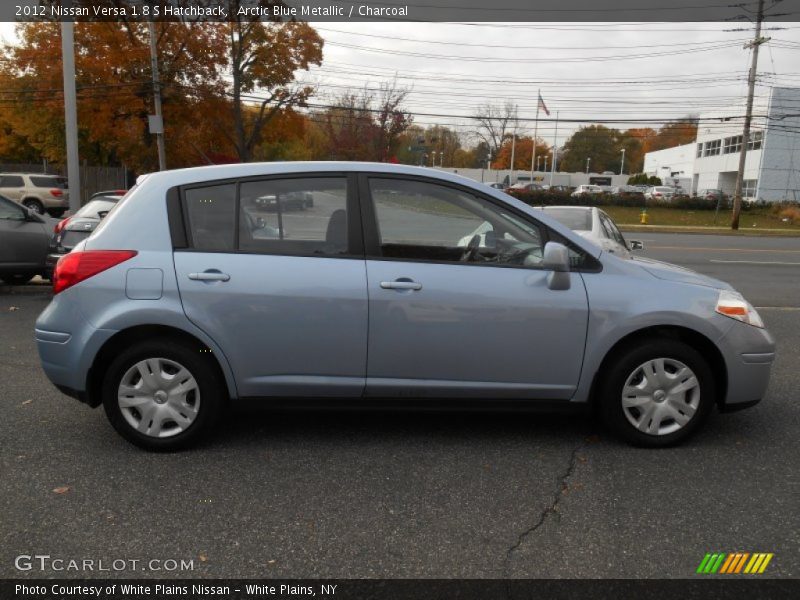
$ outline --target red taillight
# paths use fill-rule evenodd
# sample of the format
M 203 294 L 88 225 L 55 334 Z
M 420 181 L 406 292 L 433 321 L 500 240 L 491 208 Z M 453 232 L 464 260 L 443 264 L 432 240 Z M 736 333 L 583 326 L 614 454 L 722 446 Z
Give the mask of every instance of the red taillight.
M 663 195 L 660 193 L 655 193 L 654 196 L 656 197 L 660 197 Z
M 52 277 L 53 287 L 53 293 L 57 294 L 66 289 L 101 272 L 136 256 L 137 252 L 129 250 L 96 250 L 94 251 L 77 251 L 64 255 L 57 263 Z
M 114 193 L 116 195 L 124 196 L 127 192 L 127 190 L 115 190 Z
M 54 233 L 57 234 L 61 232 L 66 226 L 69 221 L 70 221 L 71 217 L 66 217 L 57 223 L 54 228 Z
M 63 194 L 63 190 L 56 188 L 52 189 L 50 189 L 49 192 L 52 196 L 57 197 L 61 197 Z

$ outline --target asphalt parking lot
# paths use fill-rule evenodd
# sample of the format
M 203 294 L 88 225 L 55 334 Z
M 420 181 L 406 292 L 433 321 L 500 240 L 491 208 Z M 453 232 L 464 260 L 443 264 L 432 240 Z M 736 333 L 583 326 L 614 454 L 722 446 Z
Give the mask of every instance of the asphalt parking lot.
M 18 571 L 13 562 L 19 554 L 45 554 L 66 559 L 193 560 L 193 571 L 124 571 L 100 574 L 133 577 L 614 577 L 690 578 L 706 552 L 774 552 L 766 577 L 800 577 L 800 458 L 797 366 L 800 362 L 800 238 L 753 238 L 667 234 L 627 234 L 646 243 L 645 256 L 679 263 L 730 282 L 755 303 L 780 345 L 768 397 L 754 409 L 727 415 L 714 414 L 702 433 L 680 448 L 657 451 L 634 449 L 618 442 L 585 418 L 541 415 L 387 414 L 287 414 L 249 409 L 232 412 L 211 445 L 176 454 L 149 454 L 132 447 L 112 431 L 101 410 L 92 410 L 55 391 L 41 372 L 32 337 L 33 321 L 49 300 L 46 294 L 0 294 L 0 516 L 0 577 L 86 577 L 90 572 Z

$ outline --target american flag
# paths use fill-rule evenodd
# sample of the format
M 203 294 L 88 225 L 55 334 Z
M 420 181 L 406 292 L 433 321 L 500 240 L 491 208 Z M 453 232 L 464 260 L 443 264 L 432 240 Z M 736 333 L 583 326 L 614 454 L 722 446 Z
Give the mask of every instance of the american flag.
M 538 108 L 542 109 L 546 114 L 549 117 L 550 113 L 542 98 L 540 92 L 538 95 Z

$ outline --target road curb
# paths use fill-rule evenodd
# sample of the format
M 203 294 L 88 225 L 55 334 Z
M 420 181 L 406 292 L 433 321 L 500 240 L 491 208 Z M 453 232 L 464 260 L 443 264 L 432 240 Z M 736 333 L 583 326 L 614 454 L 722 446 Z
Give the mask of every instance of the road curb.
M 645 225 L 633 224 L 625 224 L 617 223 L 618 226 L 621 231 L 634 233 L 667 233 L 686 234 L 709 235 L 720 235 L 750 237 L 800 237 L 800 230 L 764 229 L 760 230 L 742 229 L 734 231 L 728 228 L 708 228 L 673 226 Z

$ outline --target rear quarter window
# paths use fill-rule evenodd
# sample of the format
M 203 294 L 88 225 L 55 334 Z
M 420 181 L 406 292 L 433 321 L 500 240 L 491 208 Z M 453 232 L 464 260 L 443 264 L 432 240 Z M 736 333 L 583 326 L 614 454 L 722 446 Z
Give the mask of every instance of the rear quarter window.
M 236 187 L 234 183 L 225 184 L 185 189 L 184 194 L 184 203 L 193 249 L 215 252 L 233 251 L 235 247 L 235 215 Z

